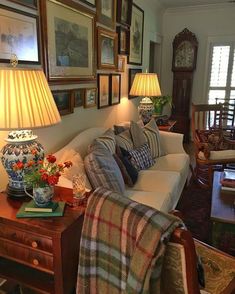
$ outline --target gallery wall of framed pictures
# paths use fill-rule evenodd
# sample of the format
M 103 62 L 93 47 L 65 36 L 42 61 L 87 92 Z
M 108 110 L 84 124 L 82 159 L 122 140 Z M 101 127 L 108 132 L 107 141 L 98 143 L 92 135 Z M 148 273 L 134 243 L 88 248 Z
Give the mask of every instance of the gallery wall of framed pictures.
M 80 107 L 88 108 L 93 107 L 101 108 L 120 103 L 121 96 L 121 74 L 126 73 L 126 63 L 142 66 L 144 17 L 144 11 L 131 0 L 81 0 L 77 1 L 67 0 L 8 0 L 12 5 L 7 6 L 0 4 L 1 42 L 0 60 L 1 63 L 9 63 L 13 53 L 16 54 L 19 62 L 30 66 L 37 65 L 43 66 L 49 84 L 53 86 L 53 94 L 61 115 L 73 113 L 74 109 Z M 134 73 L 140 69 L 128 69 L 129 87 Z M 91 83 L 91 87 L 81 87 L 82 84 Z M 64 85 L 68 85 L 68 90 L 64 90 Z M 77 88 L 71 86 L 77 83 Z

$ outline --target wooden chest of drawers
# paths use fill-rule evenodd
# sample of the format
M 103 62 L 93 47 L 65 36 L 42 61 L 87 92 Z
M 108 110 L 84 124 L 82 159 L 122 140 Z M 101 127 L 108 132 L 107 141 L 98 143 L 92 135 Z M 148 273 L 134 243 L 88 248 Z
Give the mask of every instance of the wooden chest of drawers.
M 31 218 L 17 219 L 15 215 L 22 203 L 22 200 L 17 200 L 7 197 L 5 193 L 0 193 L 0 276 L 17 282 L 43 293 L 69 294 L 72 293 L 76 285 L 78 261 L 79 246 L 83 217 L 84 208 L 73 210 L 67 206 L 63 217 L 40 218 Z M 56 188 L 56 197 L 60 200 L 71 201 L 72 195 L 72 190 L 63 188 Z

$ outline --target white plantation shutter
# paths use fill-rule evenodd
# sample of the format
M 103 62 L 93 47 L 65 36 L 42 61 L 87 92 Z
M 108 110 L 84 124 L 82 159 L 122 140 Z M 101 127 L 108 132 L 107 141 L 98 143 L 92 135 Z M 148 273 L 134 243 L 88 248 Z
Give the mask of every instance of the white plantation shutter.
M 216 45 L 212 44 L 212 47 L 209 67 L 210 65 L 208 92 L 208 101 L 211 105 L 215 103 L 215 98 L 225 99 L 229 100 L 230 99 L 235 98 L 235 43 L 231 43 L 229 44 L 224 44 Z

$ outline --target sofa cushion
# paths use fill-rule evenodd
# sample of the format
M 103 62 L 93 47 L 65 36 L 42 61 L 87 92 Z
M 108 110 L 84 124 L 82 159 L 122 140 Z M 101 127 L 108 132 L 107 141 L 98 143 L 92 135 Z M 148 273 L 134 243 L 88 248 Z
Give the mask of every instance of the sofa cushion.
M 160 136 L 159 132 L 155 119 L 151 119 L 149 123 L 148 123 L 144 126 L 144 130 L 143 132 L 149 145 L 153 159 L 155 159 L 160 156 L 161 156 Z
M 118 193 L 124 193 L 125 187 L 124 181 L 120 170 L 116 162 L 111 153 L 98 142 L 93 146 L 93 150 L 93 151 L 86 156 L 84 160 L 85 166 L 86 171 L 91 184 L 93 188 L 104 187 Z
M 114 154 L 116 149 L 116 143 L 115 136 L 113 130 L 109 129 L 105 132 L 105 133 L 94 140 L 102 144 L 106 149 L 110 151 L 111 154 Z
M 146 142 L 147 144 L 147 139 L 146 139 L 144 134 L 143 129 L 139 124 L 133 121 L 131 121 L 130 126 L 130 131 L 134 147 L 135 148 L 136 148 L 143 146 Z
M 133 147 L 133 143 L 129 129 L 126 130 L 118 135 L 116 135 L 116 141 L 117 145 L 127 150 L 132 150 L 134 146 Z
M 127 186 L 132 187 L 134 185 L 130 176 L 129 173 L 128 173 L 126 168 L 121 159 L 117 154 L 113 154 L 113 156 L 121 172 L 124 182 Z
M 149 147 L 147 143 L 145 143 L 145 144 L 135 149 L 129 151 L 129 153 L 131 157 L 131 161 L 132 163 L 137 169 L 138 170 L 148 169 L 150 167 L 154 164 L 154 161 L 151 155 L 151 152 Z

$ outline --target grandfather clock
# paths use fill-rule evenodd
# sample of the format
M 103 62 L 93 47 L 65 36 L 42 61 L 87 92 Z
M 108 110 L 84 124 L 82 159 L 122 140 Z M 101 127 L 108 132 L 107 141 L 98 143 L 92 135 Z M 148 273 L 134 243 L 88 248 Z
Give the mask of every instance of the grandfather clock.
M 196 67 L 197 54 L 198 42 L 195 35 L 186 28 L 184 30 L 175 36 L 173 43 L 173 58 L 172 62 L 173 80 L 173 87 L 172 100 L 173 104 L 172 113 L 172 119 L 176 120 L 177 122 L 174 128 L 175 131 L 184 134 L 184 141 L 187 142 L 189 141 L 190 126 L 190 112 L 189 114 L 192 88 L 193 80 L 193 73 Z

